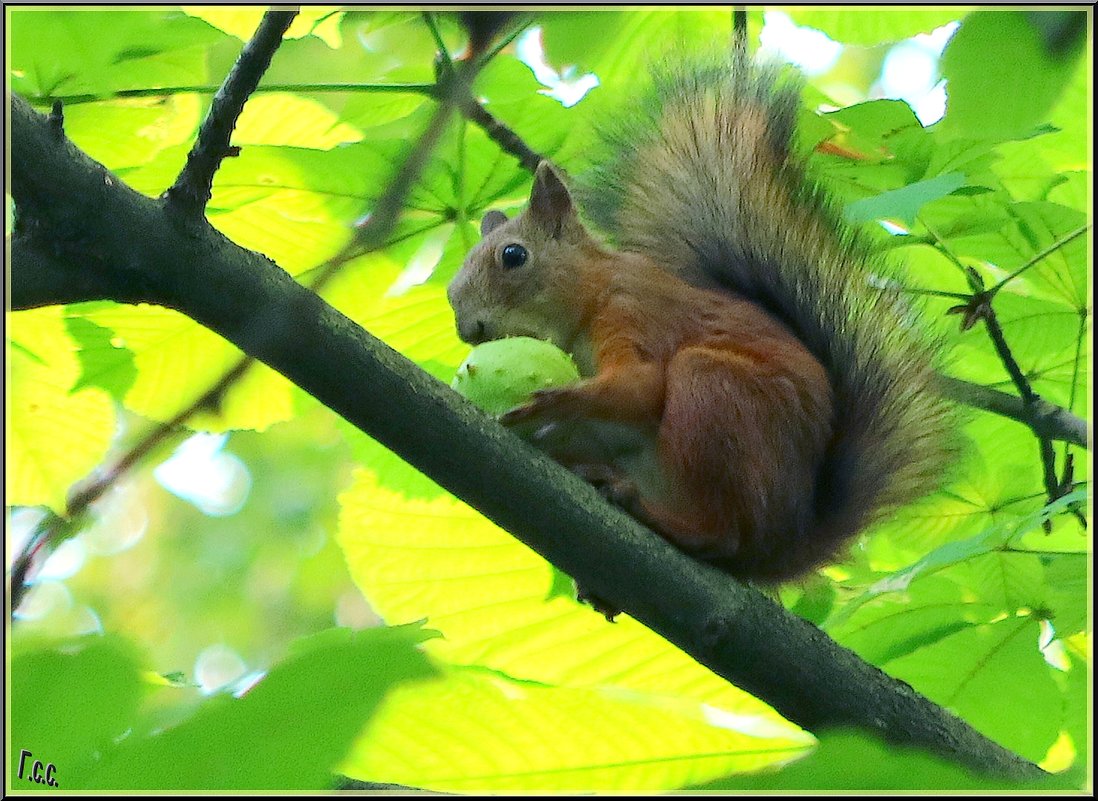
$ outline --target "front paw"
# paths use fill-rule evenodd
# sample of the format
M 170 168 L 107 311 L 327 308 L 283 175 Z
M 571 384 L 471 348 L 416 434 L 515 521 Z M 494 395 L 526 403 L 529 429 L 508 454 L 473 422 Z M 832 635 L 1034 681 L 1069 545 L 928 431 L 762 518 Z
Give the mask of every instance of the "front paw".
M 511 410 L 500 416 L 499 421 L 506 426 L 514 426 L 520 424 L 538 423 L 543 425 L 552 421 L 561 419 L 566 416 L 568 412 L 567 407 L 574 394 L 567 389 L 547 389 L 535 392 L 528 403 Z

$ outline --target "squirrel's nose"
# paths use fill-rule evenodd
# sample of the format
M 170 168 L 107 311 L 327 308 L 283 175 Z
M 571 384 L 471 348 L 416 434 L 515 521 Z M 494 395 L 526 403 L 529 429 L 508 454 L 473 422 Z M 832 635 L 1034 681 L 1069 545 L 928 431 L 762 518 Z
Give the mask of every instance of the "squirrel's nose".
M 464 341 L 472 345 L 476 345 L 488 340 L 485 322 L 481 319 L 474 319 L 470 320 L 458 320 L 458 333 L 460 338 Z

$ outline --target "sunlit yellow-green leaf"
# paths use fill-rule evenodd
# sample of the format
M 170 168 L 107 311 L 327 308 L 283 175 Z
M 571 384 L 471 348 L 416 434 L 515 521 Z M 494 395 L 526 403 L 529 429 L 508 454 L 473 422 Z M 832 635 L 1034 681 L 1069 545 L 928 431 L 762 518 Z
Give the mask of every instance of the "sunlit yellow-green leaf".
M 117 713 L 95 735 L 105 748 L 132 749 L 150 730 L 175 734 L 112 764 L 95 748 L 103 784 L 197 788 L 215 780 L 208 748 L 223 774 L 246 787 L 304 771 L 320 787 L 362 721 L 362 704 L 345 704 L 321 759 L 314 727 L 273 724 L 237 758 L 234 713 L 190 721 L 192 703 L 248 704 L 267 691 L 271 711 L 301 721 L 301 692 L 270 693 L 287 642 L 336 621 L 343 629 L 422 619 L 446 637 L 421 645 L 443 672 L 434 683 L 401 686 L 342 767 L 357 778 L 460 792 L 617 791 L 984 787 L 922 757 L 849 734 L 828 738 L 798 763 L 811 738 L 624 615 L 615 625 L 573 600 L 572 581 L 311 397 L 259 366 L 197 427 L 265 429 L 234 432 L 216 456 L 241 461 L 253 480 L 245 506 L 220 519 L 154 486 L 143 463 L 116 487 L 95 526 L 71 543 L 92 551 L 106 529 L 149 530 L 130 550 L 99 554 L 57 588 L 57 610 L 33 625 L 48 631 L 80 613 L 141 643 L 154 673 L 184 676 L 179 686 L 154 691 L 157 709 L 124 737 Z M 940 9 L 790 10 L 791 17 L 849 45 L 831 71 L 810 77 L 797 114 L 797 150 L 842 208 L 869 197 L 870 218 L 905 216 L 905 234 L 885 236 L 869 222 L 867 242 L 904 265 L 903 294 L 924 306 L 948 374 L 1018 395 L 982 321 L 964 332 L 949 308 L 963 303 L 971 267 L 991 286 L 1022 267 L 992 301 L 1011 352 L 1042 398 L 1087 416 L 1090 355 L 1091 58 L 1072 59 L 1069 36 L 1084 12 Z M 1050 768 L 1082 772 L 1089 752 L 1090 532 L 1064 508 L 1041 527 L 1048 500 L 1038 439 L 1027 426 L 983 410 L 965 409 L 961 453 L 940 492 L 877 523 L 813 576 L 780 589 L 782 602 L 867 660 L 904 679 L 1001 742 Z M 466 53 L 469 30 L 454 12 L 327 6 L 301 9 L 238 120 L 206 212 L 213 227 L 309 284 L 371 214 L 435 113 L 439 50 Z M 134 9 L 6 8 L 10 86 L 42 113 L 62 99 L 66 135 L 137 191 L 155 199 L 176 179 L 215 91 L 261 20 L 264 10 L 188 6 Z M 11 315 L 8 503 L 47 503 L 61 511 L 65 489 L 100 462 L 114 428 L 114 405 L 164 420 L 190 404 L 240 356 L 228 343 L 172 311 L 99 302 Z M 506 129 L 575 178 L 610 155 L 596 145 L 595 129 L 635 113 L 638 88 L 665 53 L 688 60 L 728 48 L 734 15 L 724 8 L 538 12 L 508 20 L 542 30 L 501 50 L 477 77 L 471 93 Z M 458 340 L 444 289 L 476 242 L 485 210 L 520 211 L 529 193 L 530 171 L 474 120 L 453 113 L 409 194 L 386 246 L 347 264 L 321 292 L 329 303 L 446 383 L 469 348 Z M 924 128 L 908 100 L 874 98 L 888 43 L 962 19 L 941 65 L 951 106 L 944 121 Z M 197 699 L 197 653 L 216 641 L 251 671 L 275 670 L 242 698 Z M 599 83 L 570 108 L 519 57 L 539 46 L 565 83 L 592 72 Z M 348 684 L 346 666 L 319 652 L 299 676 L 316 691 L 317 663 L 332 681 L 309 708 L 318 722 L 333 717 L 323 697 Z M 1090 468 L 1086 448 L 1055 444 L 1057 478 L 1070 452 L 1077 498 L 1084 499 Z M 37 216 L 9 199 L 5 224 L 20 237 Z M 395 681 L 407 677 L 421 646 L 412 638 L 407 661 L 382 659 Z M 34 708 L 61 738 L 67 710 Z M 749 9 L 747 33 L 754 53 L 765 13 Z M 370 665 L 371 650 L 348 655 L 358 667 Z
M 95 387 L 71 392 L 81 374 L 75 345 L 65 330 L 62 310 L 59 306 L 40 309 L 8 314 L 9 340 L 7 348 L 9 371 L 5 492 L 7 505 L 47 505 L 60 514 L 64 511 L 66 492 L 72 484 L 87 475 L 103 458 L 115 431 L 114 405 L 107 393 Z
M 247 42 L 255 32 L 265 12 L 263 7 L 233 8 L 202 6 L 182 6 L 181 8 L 186 14 L 202 19 L 215 27 Z M 300 11 L 285 34 L 285 38 L 298 38 L 312 33 L 317 35 L 332 47 L 339 47 L 338 23 L 342 16 L 340 7 L 313 6 Z
M 262 93 L 250 98 L 233 130 L 232 140 L 235 145 L 278 145 L 328 149 L 344 143 L 358 141 L 362 133 L 345 122 L 340 122 L 336 115 L 317 102 L 291 93 Z
M 430 644 L 431 651 L 453 663 L 486 665 L 516 678 L 580 687 L 611 685 L 638 691 L 668 693 L 706 702 L 729 711 L 781 720 L 762 703 L 742 693 L 627 616 L 612 625 L 583 605 L 553 593 L 553 572 L 546 561 L 465 505 L 447 495 L 409 497 L 393 487 L 394 457 L 379 454 L 370 471 L 358 470 L 352 487 L 341 496 L 339 539 L 353 576 L 374 608 L 391 623 L 427 617 L 430 627 L 443 631 L 445 639 Z M 376 473 L 389 474 L 383 485 Z
M 376 256 L 350 267 L 324 290 L 324 297 L 335 307 L 363 326 L 366 330 L 447 383 L 470 348 L 457 338 L 453 312 L 446 298 L 444 284 L 427 279 L 435 272 L 441 270 L 452 273 L 456 268 L 452 262 L 465 251 L 454 225 L 441 225 L 409 240 L 390 254 L 401 261 Z
M 164 148 L 189 144 L 201 119 L 198 97 L 192 94 L 182 94 L 161 98 L 138 98 L 113 100 L 99 103 L 70 105 L 65 108 L 65 134 L 82 150 L 114 171 L 121 171 L 146 163 Z
M 109 306 L 91 309 L 83 314 L 88 320 L 113 331 L 118 345 L 133 352 L 138 373 L 124 400 L 128 409 L 157 420 L 168 420 L 193 403 L 239 360 L 241 352 L 216 334 L 177 312 L 159 307 L 140 305 L 135 307 Z M 204 412 L 191 418 L 187 425 L 206 430 L 221 430 L 241 428 L 262 430 L 273 424 L 290 418 L 293 412 L 289 381 L 263 365 L 257 364 L 226 394 L 219 414 Z
M 449 670 L 441 679 L 394 691 L 340 769 L 352 777 L 455 792 L 526 792 L 658 791 L 691 785 L 733 773 L 772 767 L 798 757 L 813 745 L 815 739 L 796 728 L 730 714 L 698 702 L 656 692 L 639 692 L 610 688 L 555 687 L 516 681 L 490 671 L 467 668 Z
M 371 204 L 384 189 L 404 148 L 403 143 L 387 140 L 380 142 L 366 142 L 325 149 L 245 143 L 239 156 L 225 160 L 215 177 L 212 196 L 207 211 L 211 223 L 238 244 L 269 256 L 282 268 L 295 275 L 315 267 L 337 253 L 351 237 L 354 223 L 370 210 Z M 320 126 L 309 123 L 267 123 L 261 120 L 249 125 L 248 137 L 273 139 L 306 137 L 328 145 L 351 136 L 350 127 L 338 123 L 325 111 Z M 154 197 L 170 185 L 185 162 L 186 148 L 167 148 L 148 163 L 126 174 L 125 180 L 141 192 Z M 293 109 L 313 109 L 308 101 L 290 101 Z

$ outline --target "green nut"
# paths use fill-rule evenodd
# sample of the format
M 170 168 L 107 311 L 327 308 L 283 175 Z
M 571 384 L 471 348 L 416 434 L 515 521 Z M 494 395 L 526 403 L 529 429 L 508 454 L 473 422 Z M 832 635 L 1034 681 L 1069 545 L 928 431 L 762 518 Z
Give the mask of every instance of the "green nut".
M 535 391 L 571 384 L 579 380 L 580 376 L 571 356 L 549 342 L 529 337 L 512 337 L 484 343 L 473 348 L 459 368 L 451 383 L 452 388 L 487 412 L 499 415 L 527 402 Z

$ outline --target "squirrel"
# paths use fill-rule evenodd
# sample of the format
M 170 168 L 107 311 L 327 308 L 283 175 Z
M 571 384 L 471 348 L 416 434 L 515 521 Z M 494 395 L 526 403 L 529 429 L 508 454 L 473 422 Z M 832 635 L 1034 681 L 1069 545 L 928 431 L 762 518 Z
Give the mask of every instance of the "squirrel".
M 613 249 L 584 226 L 576 201 L 559 172 L 544 160 L 537 168 L 527 208 L 512 220 L 494 209 L 483 218 L 481 236 L 447 289 L 461 339 L 472 344 L 513 335 L 544 338 L 573 355 L 583 377 L 577 384 L 543 391 L 502 417 L 677 547 L 741 579 L 767 586 L 798 578 L 835 558 L 843 544 L 881 516 L 936 489 L 952 456 L 953 409 L 935 389 L 934 348 L 918 323 L 918 314 L 879 287 L 892 271 L 865 236 L 847 227 L 792 147 L 801 85 L 735 51 L 730 58 L 658 71 L 650 95 L 599 132 L 608 154 L 577 189 L 585 214 L 615 240 Z

